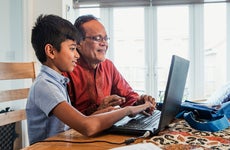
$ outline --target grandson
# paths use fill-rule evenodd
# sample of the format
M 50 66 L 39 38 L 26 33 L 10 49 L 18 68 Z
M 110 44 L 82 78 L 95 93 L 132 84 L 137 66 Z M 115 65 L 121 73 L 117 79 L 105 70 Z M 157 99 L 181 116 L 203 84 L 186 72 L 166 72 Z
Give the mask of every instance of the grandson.
M 67 93 L 67 83 L 70 80 L 62 75 L 63 72 L 71 72 L 74 68 L 76 66 L 77 60 L 80 57 L 76 49 L 78 43 L 81 39 L 76 29 L 70 22 L 55 15 L 40 15 L 37 20 L 32 30 L 32 36 L 31 41 L 37 57 L 42 64 L 41 69 L 31 88 L 26 106 L 27 120 L 28 124 L 29 142 L 32 144 L 69 129 L 69 127 L 74 129 L 86 136 L 91 136 L 112 126 L 115 122 L 128 115 L 134 115 L 149 108 L 152 109 L 153 105 L 148 101 L 141 105 L 135 106 L 129 106 L 109 112 L 98 115 L 86 116 L 71 106 L 69 97 Z

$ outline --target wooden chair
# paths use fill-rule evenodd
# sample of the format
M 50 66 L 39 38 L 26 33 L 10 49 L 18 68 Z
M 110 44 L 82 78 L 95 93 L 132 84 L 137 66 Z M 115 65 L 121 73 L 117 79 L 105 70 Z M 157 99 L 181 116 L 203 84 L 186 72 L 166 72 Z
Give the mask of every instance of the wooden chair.
M 0 107 L 2 102 L 12 103 L 12 104 L 16 102 L 17 99 L 17 103 L 22 103 L 25 105 L 25 98 L 27 101 L 28 91 L 29 93 L 29 88 L 35 78 L 35 63 L 33 62 L 14 62 L 10 63 L 6 62 L 0 62 L 0 81 L 6 82 L 11 84 L 6 86 L 11 88 L 7 89 L 9 88 L 0 91 Z M 0 113 L 0 126 L 7 125 L 7 124 L 16 123 L 16 131 L 19 136 L 16 139 L 14 143 L 14 149 L 18 149 L 22 148 L 22 131 L 21 124 L 22 120 L 26 120 L 26 117 L 25 106 L 22 107 L 25 107 L 22 109 L 10 111 L 11 112 Z M 31 80 L 29 85 L 21 84 L 24 86 L 23 87 L 19 89 L 15 89 L 14 83 L 16 82 L 21 83 L 27 82 L 28 84 L 28 79 Z M 15 108 L 10 108 L 13 109 Z

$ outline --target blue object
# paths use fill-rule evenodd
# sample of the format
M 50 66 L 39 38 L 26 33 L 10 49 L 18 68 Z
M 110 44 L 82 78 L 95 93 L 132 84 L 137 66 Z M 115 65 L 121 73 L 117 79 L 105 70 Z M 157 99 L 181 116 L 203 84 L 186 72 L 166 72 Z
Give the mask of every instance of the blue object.
M 230 123 L 228 119 L 230 118 L 230 101 L 223 103 L 219 105 L 213 105 L 212 107 L 208 107 L 204 105 L 196 103 L 190 102 L 191 101 L 186 101 L 181 104 L 181 110 L 179 114 L 178 113 L 177 118 L 184 118 L 192 128 L 203 131 L 207 131 L 214 132 L 222 130 L 228 128 L 230 125 Z

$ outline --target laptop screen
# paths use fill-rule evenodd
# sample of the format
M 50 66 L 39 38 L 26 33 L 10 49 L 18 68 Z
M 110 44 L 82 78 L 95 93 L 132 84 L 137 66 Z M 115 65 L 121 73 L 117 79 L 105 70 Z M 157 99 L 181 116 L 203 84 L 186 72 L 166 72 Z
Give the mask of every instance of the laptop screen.
M 161 118 L 159 126 L 159 130 L 161 130 L 165 128 L 175 117 L 179 111 L 182 99 L 183 99 L 183 95 L 189 67 L 189 61 L 185 59 L 175 55 L 172 56 L 171 64 L 169 72 L 168 77 L 165 94 L 164 99 L 164 103 L 163 105 L 162 108 Z M 164 104 L 168 104 L 166 105 L 164 105 Z

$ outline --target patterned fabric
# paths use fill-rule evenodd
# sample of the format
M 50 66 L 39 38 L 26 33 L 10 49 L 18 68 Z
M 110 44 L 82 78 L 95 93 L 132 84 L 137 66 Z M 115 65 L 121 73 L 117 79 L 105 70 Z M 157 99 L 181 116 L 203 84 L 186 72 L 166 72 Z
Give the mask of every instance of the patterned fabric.
M 17 135 L 15 131 L 15 123 L 11 123 L 13 124 L 9 124 L 2 126 L 0 126 L 0 150 L 13 150 L 13 145 L 15 138 L 16 140 Z
M 194 129 L 189 126 L 185 120 L 179 120 L 169 125 L 169 128 L 161 132 L 160 132 L 158 136 L 154 136 L 149 140 L 146 142 L 150 142 L 155 144 L 164 150 L 188 150 L 192 149 L 207 150 L 211 149 L 212 150 L 230 150 L 230 128 L 228 128 L 222 131 L 217 132 L 213 132 L 199 131 Z

